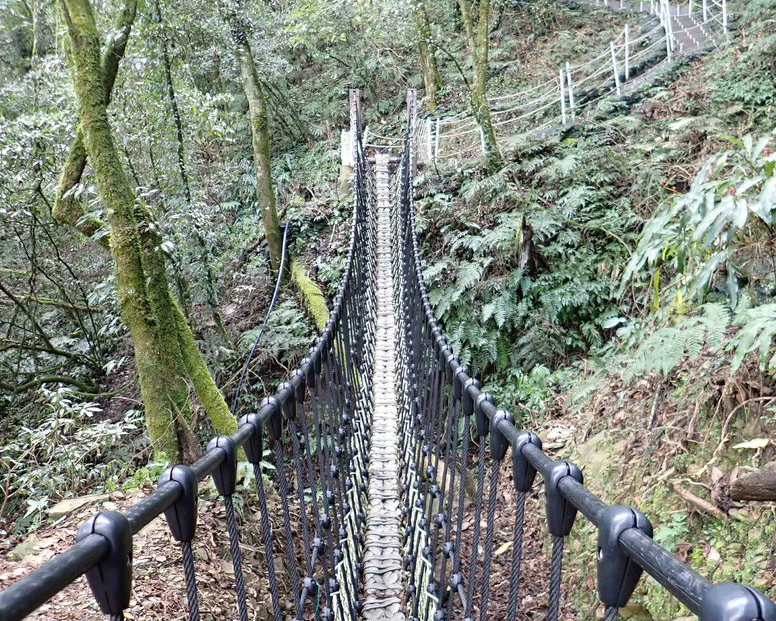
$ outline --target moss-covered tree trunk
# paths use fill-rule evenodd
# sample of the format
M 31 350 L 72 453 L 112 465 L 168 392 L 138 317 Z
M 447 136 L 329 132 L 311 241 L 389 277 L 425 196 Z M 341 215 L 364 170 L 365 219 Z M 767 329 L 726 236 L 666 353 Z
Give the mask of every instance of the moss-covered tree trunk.
M 438 93 L 442 86 L 442 81 L 432 43 L 432 33 L 429 18 L 423 1 L 418 1 L 415 10 L 415 15 L 419 38 L 418 43 L 421 68 L 423 75 L 426 99 L 426 108 L 431 111 L 438 106 Z
M 470 90 L 472 113 L 482 133 L 486 160 L 488 169 L 492 170 L 498 167 L 501 161 L 490 112 L 487 96 L 487 83 L 489 48 L 490 44 L 489 35 L 490 10 L 491 4 L 490 0 L 479 0 L 479 7 L 478 16 L 475 24 L 470 0 L 459 0 L 459 7 L 472 59 L 473 73 Z
M 189 428 L 189 379 L 218 432 L 229 433 L 236 429 L 235 421 L 213 381 L 199 352 L 193 344 L 194 338 L 170 292 L 157 228 L 148 209 L 137 202 L 118 155 L 107 113 L 105 83 L 100 56 L 100 40 L 89 0 L 61 0 L 72 46 L 71 61 L 84 147 L 91 161 L 101 198 L 106 204 L 110 229 L 110 249 L 116 264 L 118 296 L 124 322 L 130 330 L 146 413 L 146 423 L 155 449 L 166 453 L 175 459 L 190 450 L 193 437 Z
M 100 231 L 106 233 L 106 223 L 92 216 L 88 216 L 83 201 L 76 194 L 77 187 L 85 170 L 87 159 L 82 128 L 79 123 L 64 165 L 52 210 L 52 216 L 58 222 L 70 225 L 86 236 L 91 238 Z M 102 55 L 101 70 L 105 105 L 109 105 L 120 61 L 123 57 L 136 14 L 137 0 L 125 0 L 116 25 L 115 31 Z M 109 248 L 109 238 L 104 234 L 96 239 L 105 249 Z
M 256 189 L 258 202 L 262 215 L 272 268 L 277 273 L 280 268 L 283 244 L 283 234 L 279 224 L 271 168 L 271 154 L 268 115 L 265 96 L 245 30 L 241 25 L 239 15 L 231 14 L 230 20 L 243 89 L 248 102 L 254 159 L 257 181 Z M 308 275 L 302 263 L 294 259 L 286 266 L 307 310 L 312 317 L 318 329 L 322 330 L 328 321 L 329 315 L 324 296 L 320 288 Z
M 261 210 L 266 239 L 268 244 L 270 260 L 273 270 L 277 272 L 280 267 L 282 252 L 283 235 L 279 223 L 272 179 L 270 142 L 266 99 L 258 75 L 252 53 L 244 30 L 238 26 L 234 26 L 233 31 L 243 90 L 248 101 L 254 161 L 256 172 L 256 188 L 258 203 Z

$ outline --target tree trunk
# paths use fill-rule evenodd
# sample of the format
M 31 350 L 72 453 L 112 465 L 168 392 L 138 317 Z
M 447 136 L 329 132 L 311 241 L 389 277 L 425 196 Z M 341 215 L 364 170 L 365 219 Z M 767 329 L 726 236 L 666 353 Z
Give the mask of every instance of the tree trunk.
M 189 386 L 185 378 L 191 378 L 204 406 L 220 433 L 232 433 L 236 428 L 236 422 L 230 415 L 227 420 L 214 415 L 229 411 L 222 398 L 223 406 L 212 412 L 202 395 L 207 383 L 193 376 L 192 369 L 204 363 L 199 352 L 192 354 L 187 347 L 193 337 L 170 293 L 156 226 L 148 209 L 138 203 L 123 169 L 107 114 L 105 85 L 100 58 L 100 42 L 89 0 L 61 0 L 72 44 L 73 75 L 85 150 L 91 160 L 100 194 L 106 204 L 111 231 L 110 248 L 116 264 L 118 297 L 123 319 L 131 332 L 146 414 L 146 423 L 155 449 L 177 460 L 183 447 L 181 441 L 192 438 L 189 427 Z M 198 358 L 197 364 L 187 360 L 187 356 Z
M 106 224 L 97 218 L 86 215 L 86 208 L 82 200 L 75 195 L 76 187 L 80 181 L 86 166 L 87 158 L 82 129 L 79 124 L 64 165 L 52 211 L 52 215 L 55 221 L 72 226 L 90 239 L 99 231 L 106 229 Z M 137 0 L 126 0 L 116 25 L 116 33 L 111 39 L 102 56 L 101 65 L 102 80 L 105 106 L 109 104 L 120 61 L 124 54 L 131 29 L 136 16 Z M 104 248 L 109 249 L 109 239 L 106 234 L 96 239 Z
M 277 272 L 280 267 L 283 237 L 278 218 L 272 178 L 270 144 L 266 99 L 261 85 L 247 38 L 242 28 L 235 26 L 233 30 L 243 89 L 248 101 L 254 160 L 256 171 L 256 188 L 258 203 L 262 213 L 262 220 L 269 249 L 270 261 L 273 270 Z
M 415 13 L 419 39 L 419 54 L 425 89 L 427 110 L 434 110 L 438 104 L 438 92 L 442 86 L 442 82 L 435 54 L 431 44 L 432 32 L 426 8 L 422 2 L 418 2 Z
M 231 14 L 231 24 L 244 92 L 248 100 L 254 159 L 257 178 L 257 197 L 263 220 L 272 269 L 277 273 L 280 268 L 282 254 L 283 236 L 279 223 L 271 171 L 271 151 L 266 101 L 247 37 L 239 22 L 239 17 Z M 328 321 L 329 315 L 324 296 L 320 288 L 309 278 L 303 265 L 296 260 L 289 261 L 291 277 L 318 329 L 322 330 Z
M 490 0 L 479 0 L 479 12 L 476 27 L 469 0 L 459 0 L 459 6 L 466 34 L 469 41 L 469 48 L 472 59 L 473 69 L 473 78 L 470 90 L 472 113 L 482 133 L 487 168 L 492 171 L 501 163 L 501 159 L 496 140 L 487 97 L 487 82 L 489 47 L 490 43 L 489 36 Z
M 735 500 L 748 500 L 771 501 L 776 500 L 776 462 L 772 462 L 753 472 L 742 475 L 733 481 L 730 487 L 730 496 Z

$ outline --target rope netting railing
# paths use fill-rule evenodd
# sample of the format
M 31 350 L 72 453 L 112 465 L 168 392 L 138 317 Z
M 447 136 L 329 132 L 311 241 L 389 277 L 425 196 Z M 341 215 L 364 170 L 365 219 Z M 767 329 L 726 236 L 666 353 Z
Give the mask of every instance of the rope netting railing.
M 700 6 L 694 6 L 692 0 L 685 6 L 662 0 L 635 3 L 622 0 L 587 0 L 586 4 L 602 5 L 612 10 L 645 13 L 649 16 L 638 32 L 628 25 L 601 51 L 593 57 L 580 63 L 565 62 L 554 77 L 522 90 L 488 97 L 493 128 L 498 141 L 524 134 L 541 134 L 547 128 L 568 126 L 581 116 L 590 112 L 604 99 L 621 96 L 629 83 L 664 61 L 671 62 L 675 59 L 717 44 L 728 36 L 727 0 L 703 0 Z M 456 112 L 432 113 L 424 119 L 423 137 L 424 147 L 419 154 L 426 161 L 452 160 L 459 161 L 486 152 L 484 132 L 468 109 Z M 389 148 L 398 149 L 402 144 L 395 143 Z
M 597 529 L 597 557 L 597 596 L 604 605 L 606 621 L 618 619 L 619 609 L 628 603 L 644 571 L 703 621 L 776 620 L 776 605 L 756 589 L 735 583 L 712 584 L 652 539 L 653 528 L 647 517 L 635 508 L 606 504 L 584 485 L 581 469 L 566 460 L 554 461 L 544 452 L 538 435 L 516 428 L 513 416 L 496 405 L 492 396 L 481 391 L 481 383 L 461 365 L 436 318 L 422 276 L 422 262 L 416 230 L 412 187 L 415 164 L 415 118 L 410 117 L 408 138 L 399 169 L 399 190 L 395 206 L 394 281 L 398 331 L 397 342 L 402 511 L 406 521 L 405 561 L 408 578 L 407 616 L 422 621 L 522 619 L 520 589 L 530 583 L 534 595 L 540 582 L 546 601 L 545 621 L 562 619 L 564 555 L 572 528 L 579 513 Z M 546 531 L 551 541 L 547 574 L 536 574 L 537 563 L 531 563 L 531 575 L 523 576 L 527 498 L 534 493 L 537 474 L 543 481 Z M 493 573 L 495 532 L 510 530 L 511 558 L 499 576 Z M 496 517 L 502 512 L 515 516 L 511 529 Z
M 225 591 L 221 601 L 210 604 L 210 609 L 233 607 L 226 616 L 244 621 L 256 618 L 256 611 L 250 610 L 243 569 L 240 524 L 234 496 L 254 493 L 237 485 L 237 459 L 241 449 L 252 466 L 262 542 L 274 621 L 314 618 L 323 621 L 355 621 L 359 616 L 368 466 L 374 356 L 376 240 L 374 190 L 370 166 L 361 143 L 359 104 L 354 96 L 351 105 L 351 124 L 354 129 L 354 197 L 351 237 L 345 271 L 327 327 L 303 361 L 274 395 L 264 399 L 258 412 L 242 416 L 235 434 L 212 438 L 203 457 L 190 466 L 176 464 L 161 475 L 157 489 L 125 512 L 100 512 L 82 525 L 74 545 L 0 593 L 0 621 L 19 621 L 84 574 L 101 609 L 112 621 L 123 620 L 133 588 L 133 536 L 163 513 L 173 538 L 180 548 L 189 621 L 197 621 L 201 618 L 197 570 L 198 487 L 209 476 L 222 499 L 233 571 L 232 592 Z M 270 505 L 264 477 L 269 476 L 278 500 Z M 261 471 L 263 459 L 275 465 L 267 475 Z

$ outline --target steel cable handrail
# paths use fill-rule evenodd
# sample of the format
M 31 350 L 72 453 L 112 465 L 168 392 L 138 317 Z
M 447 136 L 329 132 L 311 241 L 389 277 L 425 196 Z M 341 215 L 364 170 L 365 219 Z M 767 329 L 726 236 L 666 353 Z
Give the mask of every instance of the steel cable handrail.
M 404 513 L 408 518 L 411 606 L 410 615 L 425 620 L 450 618 L 456 607 L 463 616 L 471 616 L 476 581 L 481 582 L 479 621 L 487 618 L 488 569 L 493 553 L 494 508 L 499 469 L 508 449 L 512 451 L 512 477 L 518 499 L 532 491 L 535 473 L 544 479 L 548 527 L 554 539 L 547 620 L 559 619 L 563 541 L 569 536 L 577 510 L 598 529 L 598 595 L 606 609 L 605 619 L 618 619 L 618 609 L 627 604 L 644 570 L 703 621 L 776 620 L 776 605 L 756 589 L 735 583 L 712 584 L 652 539 L 652 527 L 645 515 L 630 507 L 608 505 L 585 486 L 580 470 L 568 461 L 553 461 L 542 449 L 537 435 L 518 429 L 510 413 L 497 407 L 494 399 L 481 390 L 481 384 L 460 364 L 436 317 L 424 282 L 413 196 L 413 139 L 411 135 L 401 160 L 401 193 L 397 207 L 395 275 L 399 313 L 400 405 Z M 460 469 L 461 477 L 474 467 L 469 460 L 468 444 L 470 427 L 478 438 L 477 483 L 472 521 L 473 529 L 466 545 L 472 552 L 468 572 L 459 563 L 464 545 L 459 524 L 465 510 L 463 491 L 456 502 L 455 472 Z M 516 511 L 515 548 L 522 550 L 522 511 Z M 481 546 L 479 521 L 487 504 L 485 545 Z M 488 500 L 483 496 L 487 467 L 491 469 Z M 477 574 L 476 550 L 482 550 L 483 574 Z M 512 576 L 519 574 L 521 555 L 513 556 Z M 464 422 L 462 450 L 455 434 Z M 510 593 L 510 609 L 519 599 Z
M 358 614 L 359 571 L 361 551 L 358 534 L 364 522 L 366 450 L 363 443 L 371 407 L 371 347 L 374 336 L 375 295 L 373 274 L 376 259 L 373 182 L 361 141 L 358 93 L 351 94 L 351 117 L 354 134 L 354 204 L 345 270 L 327 326 L 297 370 L 271 396 L 264 399 L 258 412 L 241 417 L 237 432 L 211 440 L 204 455 L 189 467 L 180 465 L 165 470 L 156 489 L 124 513 L 102 512 L 85 522 L 74 545 L 0 592 L 0 621 L 19 621 L 85 573 L 101 609 L 114 620 L 120 620 L 129 604 L 132 586 L 132 537 L 162 513 L 183 552 L 190 621 L 199 619 L 198 590 L 191 547 L 196 531 L 197 484 L 210 475 L 224 500 L 231 550 L 240 551 L 239 534 L 231 506 L 237 478 L 237 452 L 242 449 L 253 466 L 266 558 L 274 556 L 274 538 L 260 464 L 263 459 L 264 430 L 274 447 L 276 474 L 281 488 L 287 488 L 289 455 L 282 428 L 287 427 L 293 449 L 291 457 L 299 484 L 323 473 L 322 494 L 313 498 L 311 509 L 321 517 L 314 525 L 304 509 L 304 488 L 298 485 L 303 528 L 321 544 L 305 548 L 291 538 L 289 493 L 279 494 L 285 522 L 286 549 L 294 586 L 290 596 L 299 618 L 319 598 L 324 604 L 324 621 L 333 621 L 332 608 L 344 608 L 343 617 L 355 621 Z M 239 620 L 246 621 L 246 597 L 239 554 L 233 555 Z M 274 621 L 283 621 L 280 592 L 272 560 L 267 568 L 271 589 Z M 319 471 L 299 449 L 316 445 Z M 306 403 L 310 403 L 314 428 L 306 428 Z

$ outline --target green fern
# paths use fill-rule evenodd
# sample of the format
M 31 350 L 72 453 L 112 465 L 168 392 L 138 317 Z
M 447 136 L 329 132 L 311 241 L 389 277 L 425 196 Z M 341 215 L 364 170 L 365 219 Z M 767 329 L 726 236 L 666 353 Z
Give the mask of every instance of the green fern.
M 731 365 L 733 373 L 739 369 L 746 355 L 755 350 L 759 350 L 760 363 L 761 369 L 776 370 L 776 355 L 772 355 L 772 340 L 776 332 L 776 304 L 766 304 L 757 307 L 744 309 L 736 314 L 735 323 L 742 327 L 726 349 L 734 352 Z
M 661 372 L 664 376 L 668 374 L 686 359 L 692 360 L 698 357 L 707 345 L 712 352 L 719 351 L 730 323 L 731 315 L 730 310 L 720 304 L 707 304 L 701 307 L 702 314 L 688 317 L 676 325 L 662 328 L 652 334 L 638 346 L 630 363 L 622 375 L 626 382 L 643 373 Z

